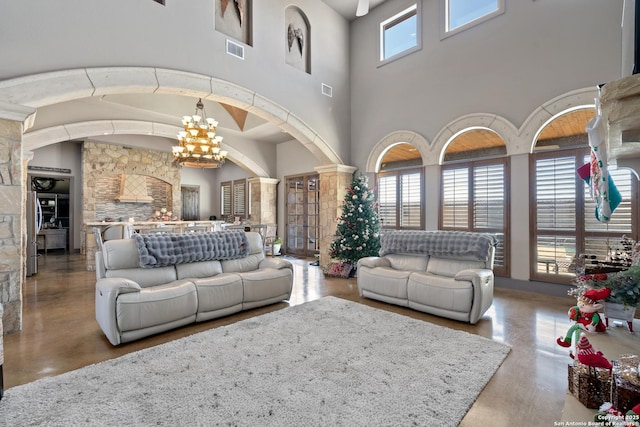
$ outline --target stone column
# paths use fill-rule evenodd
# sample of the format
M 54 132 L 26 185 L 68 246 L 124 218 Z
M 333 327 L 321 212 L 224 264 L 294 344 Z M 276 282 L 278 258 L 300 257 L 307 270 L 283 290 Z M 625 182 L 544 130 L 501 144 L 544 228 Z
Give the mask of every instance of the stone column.
M 277 223 L 276 211 L 277 209 L 277 186 L 279 179 L 257 177 L 248 179 L 248 183 L 250 194 L 250 219 L 253 224 L 273 224 Z
M 323 266 L 330 261 L 329 252 L 329 247 L 334 238 L 337 227 L 337 219 L 342 213 L 344 198 L 346 193 L 346 189 L 351 183 L 356 167 L 334 164 L 336 165 L 323 166 L 315 168 L 319 175 L 320 191 L 319 197 L 320 205 L 319 210 L 320 232 L 320 265 Z
M 0 304 L 0 400 L 3 396 L 4 392 L 4 387 L 3 366 L 4 362 L 3 341 L 3 321 L 2 323 L 3 311 L 2 304 Z
M 3 309 L 4 329 L 8 333 L 20 331 L 22 327 L 22 288 L 26 272 L 26 164 L 22 159 L 22 135 L 25 129 L 32 125 L 36 112 L 32 108 L 0 102 L 0 303 Z

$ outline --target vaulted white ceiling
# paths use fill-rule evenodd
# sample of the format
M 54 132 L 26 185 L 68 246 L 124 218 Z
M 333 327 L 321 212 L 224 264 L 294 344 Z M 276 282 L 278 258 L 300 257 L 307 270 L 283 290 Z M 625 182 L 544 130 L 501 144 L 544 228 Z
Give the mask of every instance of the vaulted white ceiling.
M 352 20 L 356 18 L 356 10 L 359 0 L 323 0 L 323 2 L 335 10 L 344 17 L 348 20 Z M 388 0 L 369 0 L 369 8 L 370 10 L 383 3 Z
M 89 125 L 94 121 L 124 120 L 180 126 L 181 116 L 194 113 L 197 99 L 185 96 L 168 94 L 122 94 L 87 97 L 40 107 L 38 109 L 34 125 L 27 133 L 36 132 L 40 130 L 61 128 L 60 126 L 76 123 Z M 295 139 L 290 135 L 279 127 L 251 113 L 247 114 L 246 120 L 241 128 L 230 112 L 221 104 L 211 100 L 203 100 L 207 116 L 215 118 L 219 122 L 218 133 L 228 141 L 239 139 L 253 140 L 268 144 L 277 144 Z M 358 0 L 322 0 L 349 21 L 356 19 L 356 11 Z M 161 150 L 171 151 L 171 146 L 177 142 L 171 137 L 148 136 L 148 145 L 152 145 Z M 127 135 L 110 135 L 104 139 L 114 142 L 121 140 L 123 145 L 136 145 L 136 141 L 143 141 L 146 136 L 139 134 L 135 140 Z M 387 0 L 370 0 L 370 10 L 374 8 Z M 38 145 L 26 148 L 33 149 L 38 148 Z

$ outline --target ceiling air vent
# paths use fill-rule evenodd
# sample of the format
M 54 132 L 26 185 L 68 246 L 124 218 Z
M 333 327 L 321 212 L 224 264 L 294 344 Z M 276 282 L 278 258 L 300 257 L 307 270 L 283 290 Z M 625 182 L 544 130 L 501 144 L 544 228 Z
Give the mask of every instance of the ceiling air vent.
M 230 55 L 234 56 L 240 59 L 244 59 L 244 48 L 243 46 L 232 41 L 227 39 L 226 42 L 226 53 Z
M 323 83 L 322 86 L 322 94 L 329 97 L 332 97 L 332 87 Z

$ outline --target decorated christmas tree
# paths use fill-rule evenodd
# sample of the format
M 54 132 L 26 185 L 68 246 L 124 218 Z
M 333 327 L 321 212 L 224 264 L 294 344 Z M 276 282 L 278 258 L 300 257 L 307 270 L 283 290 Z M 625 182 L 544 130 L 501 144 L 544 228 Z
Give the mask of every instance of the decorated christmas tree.
M 350 186 L 346 188 L 347 192 L 344 199 L 343 213 L 338 220 L 336 234 L 334 240 L 331 244 L 329 255 L 335 259 L 354 264 L 361 258 L 369 256 L 378 256 L 380 248 L 380 221 L 377 213 L 374 192 L 368 189 L 367 176 L 355 176 Z

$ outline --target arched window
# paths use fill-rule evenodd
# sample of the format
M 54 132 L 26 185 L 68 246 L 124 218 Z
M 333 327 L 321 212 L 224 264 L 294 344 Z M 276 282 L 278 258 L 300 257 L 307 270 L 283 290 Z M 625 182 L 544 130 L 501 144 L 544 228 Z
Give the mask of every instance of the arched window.
M 497 235 L 499 240 L 494 263 L 494 271 L 496 275 L 509 276 L 508 248 L 509 236 L 508 218 L 509 206 L 508 200 L 509 188 L 509 160 L 506 156 L 506 147 L 501 137 L 492 130 L 481 128 L 470 128 L 455 135 L 446 147 L 441 170 L 441 211 L 439 228 L 443 230 L 455 230 L 493 233 Z
M 575 171 L 590 160 L 590 148 L 585 128 L 590 119 L 595 116 L 595 109 L 591 107 L 561 113 L 548 122 L 538 135 L 533 151 L 530 170 L 532 186 L 531 203 L 532 220 L 531 278 L 543 281 L 569 283 L 575 276 L 576 257 L 583 253 L 593 256 L 596 260 L 605 261 L 619 246 L 623 235 L 638 240 L 638 181 L 630 170 L 617 168 L 609 164 L 609 173 L 622 200 L 607 223 L 598 221 L 595 216 L 595 203 L 586 182 Z
M 379 171 L 377 175 L 377 192 L 379 208 L 379 213 L 383 229 L 424 229 L 424 203 L 423 199 L 424 175 L 421 155 L 416 147 L 408 143 L 399 143 L 392 146 L 382 154 Z

